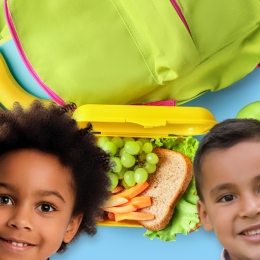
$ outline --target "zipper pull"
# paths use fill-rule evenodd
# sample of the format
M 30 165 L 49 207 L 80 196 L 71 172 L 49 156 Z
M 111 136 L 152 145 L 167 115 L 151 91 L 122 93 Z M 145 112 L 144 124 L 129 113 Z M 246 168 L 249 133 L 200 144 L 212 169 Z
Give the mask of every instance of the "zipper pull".
M 66 103 L 65 105 L 61 106 L 61 110 L 69 116 L 72 116 L 74 111 L 77 109 L 77 105 L 73 102 L 69 102 L 71 103 Z

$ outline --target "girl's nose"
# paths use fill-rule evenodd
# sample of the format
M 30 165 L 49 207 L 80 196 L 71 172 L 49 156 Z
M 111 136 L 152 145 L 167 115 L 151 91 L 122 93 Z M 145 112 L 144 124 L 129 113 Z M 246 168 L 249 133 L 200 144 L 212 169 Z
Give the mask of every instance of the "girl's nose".
M 26 207 L 17 207 L 12 213 L 7 223 L 7 224 L 9 227 L 17 229 L 21 229 L 32 230 L 32 224 L 30 220 L 30 216 L 31 214 L 28 208 L 27 210 Z
M 257 198 L 254 196 L 248 196 L 248 197 L 241 200 L 240 216 L 244 218 L 246 217 L 249 218 L 254 218 L 255 216 L 260 214 L 260 201 L 259 197 Z

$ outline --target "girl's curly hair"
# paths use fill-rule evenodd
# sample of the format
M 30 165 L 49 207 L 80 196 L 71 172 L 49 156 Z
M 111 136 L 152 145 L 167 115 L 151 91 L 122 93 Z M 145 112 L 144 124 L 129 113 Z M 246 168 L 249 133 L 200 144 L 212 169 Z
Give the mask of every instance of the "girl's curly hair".
M 16 103 L 11 111 L 5 111 L 0 109 L 0 155 L 16 149 L 35 149 L 57 156 L 62 164 L 71 170 L 73 182 L 72 184 L 75 191 L 75 202 L 73 215 L 83 213 L 83 218 L 77 233 L 73 240 L 84 232 L 92 236 L 96 233 L 95 219 L 99 215 L 102 204 L 109 196 L 108 187 L 110 183 L 107 173 L 110 168 L 110 159 L 108 154 L 96 146 L 96 140 L 94 136 L 91 132 L 91 126 L 89 125 L 85 128 L 79 129 L 75 120 L 66 114 L 67 110 L 53 103 L 46 108 L 40 101 L 34 101 L 28 109 L 23 109 L 19 103 Z M 63 242 L 58 251 L 60 253 L 66 250 L 67 245 Z

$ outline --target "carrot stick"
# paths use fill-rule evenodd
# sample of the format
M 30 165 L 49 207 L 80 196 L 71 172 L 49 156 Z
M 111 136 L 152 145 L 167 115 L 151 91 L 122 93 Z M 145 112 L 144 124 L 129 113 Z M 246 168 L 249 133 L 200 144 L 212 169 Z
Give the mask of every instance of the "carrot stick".
M 137 196 L 133 198 L 126 203 L 125 203 L 119 206 L 123 206 L 132 205 L 136 207 L 138 209 L 150 206 L 152 205 L 152 201 L 150 196 Z
M 137 210 L 137 208 L 135 206 L 131 205 L 126 205 L 128 206 L 120 207 L 121 206 L 117 207 L 111 207 L 103 208 L 104 211 L 116 213 L 122 213 L 131 212 Z
M 114 221 L 115 221 L 115 214 L 111 212 L 108 212 L 108 219 Z
M 120 195 L 112 195 L 104 204 L 103 206 L 104 208 L 117 206 L 118 205 L 123 204 L 129 201 L 128 200 L 128 199 L 124 197 L 123 197 Z
M 115 220 L 116 222 L 124 220 L 153 220 L 155 218 L 154 215 L 150 214 L 151 213 L 135 212 L 130 212 L 126 213 L 116 213 L 115 216 Z
M 113 194 L 116 194 L 123 191 L 124 189 L 124 187 L 120 186 L 118 186 L 110 192 Z
M 120 193 L 119 192 L 119 196 L 126 197 L 124 198 L 130 199 L 136 196 L 146 189 L 149 185 L 148 182 L 145 182 L 141 184 L 136 184 L 136 185 Z

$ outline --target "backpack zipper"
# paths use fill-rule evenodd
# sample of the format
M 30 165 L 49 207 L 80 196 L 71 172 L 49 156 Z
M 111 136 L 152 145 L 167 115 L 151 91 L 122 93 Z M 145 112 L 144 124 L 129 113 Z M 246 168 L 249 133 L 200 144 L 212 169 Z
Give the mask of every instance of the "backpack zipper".
M 175 9 L 180 18 L 188 31 L 191 36 L 191 34 L 190 29 L 186 20 L 180 7 L 178 3 L 177 4 L 177 0 L 170 0 L 170 1 Z
M 63 106 L 67 104 L 52 90 L 46 85 L 44 84 L 35 71 L 27 58 L 23 50 L 22 46 L 20 42 L 13 23 L 10 13 L 8 9 L 7 0 L 5 0 L 4 6 L 6 19 L 12 36 L 19 53 L 24 63 L 29 71 L 36 81 L 45 92 L 49 95 L 51 99 L 60 105 L 61 105 Z

